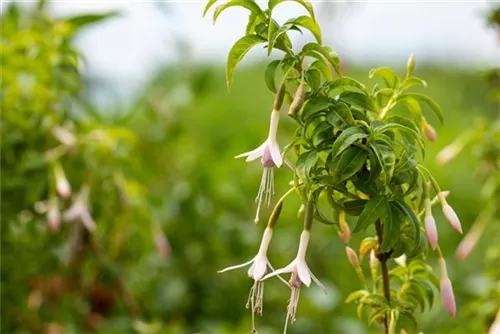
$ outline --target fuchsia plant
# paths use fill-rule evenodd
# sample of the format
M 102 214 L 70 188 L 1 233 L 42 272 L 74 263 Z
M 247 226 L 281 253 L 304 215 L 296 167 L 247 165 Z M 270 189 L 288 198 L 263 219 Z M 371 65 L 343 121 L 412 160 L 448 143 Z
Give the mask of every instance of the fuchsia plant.
M 440 289 L 444 308 L 453 318 L 457 311 L 451 283 L 446 270 L 446 264 L 438 244 L 438 229 L 432 214 L 432 206 L 440 203 L 446 219 L 453 229 L 462 233 L 460 221 L 433 176 L 419 161 L 418 155 L 425 156 L 424 136 L 433 143 L 437 138 L 436 132 L 422 114 L 422 106 L 428 107 L 442 123 L 443 117 L 440 107 L 426 95 L 409 91 L 415 85 L 426 87 L 425 81 L 412 75 L 416 59 L 411 55 L 403 78 L 396 75 L 390 68 L 384 67 L 371 70 L 368 77 L 382 79 L 384 86 L 375 85 L 371 91 L 362 83 L 341 73 L 339 56 L 333 49 L 322 44 L 321 32 L 310 3 L 302 0 L 292 0 L 305 8 L 308 14 L 279 23 L 273 18 L 273 9 L 286 0 L 270 0 L 265 10 L 254 1 L 233 0 L 216 7 L 214 14 L 214 23 L 223 11 L 234 6 L 244 7 L 250 11 L 245 35 L 236 42 L 229 53 L 226 72 L 228 90 L 231 86 L 235 67 L 252 47 L 262 43 L 270 56 L 275 50 L 280 52 L 280 58 L 271 61 L 265 71 L 266 86 L 275 94 L 268 139 L 257 149 L 237 156 L 251 161 L 260 158 L 264 170 L 257 198 L 256 223 L 260 217 L 261 203 L 270 206 L 274 192 L 273 178 L 275 170 L 290 158 L 293 177 L 291 188 L 279 199 L 266 227 L 257 256 L 247 263 L 227 268 L 223 272 L 252 264 L 247 274 L 254 280 L 248 305 L 253 313 L 263 314 L 263 281 L 282 274 L 291 274 L 287 285 L 291 290 L 286 323 L 295 321 L 301 288 L 315 282 L 326 294 L 326 290 L 305 262 L 313 221 L 336 226 L 342 242 L 349 243 L 352 233 L 374 231 L 375 235 L 365 238 L 359 246 L 359 255 L 350 247 L 346 248 L 347 256 L 363 285 L 362 289 L 350 294 L 345 302 L 357 302 L 359 318 L 368 316 L 369 324 L 378 323 L 388 334 L 401 330 L 417 332 L 418 326 L 414 314 L 419 309 L 423 311 L 432 304 L 435 289 Z M 274 270 L 269 263 L 267 251 L 284 202 L 290 194 L 296 194 L 303 200 L 299 213 L 304 212 L 304 225 L 295 259 L 282 269 Z M 284 101 L 289 103 L 288 114 L 297 124 L 294 139 L 281 151 L 277 142 L 278 122 Z M 298 50 L 293 46 L 288 32 L 309 30 L 316 39 Z M 439 281 L 426 261 L 433 250 L 438 258 L 441 277 Z M 370 253 L 371 288 L 364 276 L 363 258 Z M 331 207 L 333 214 L 324 213 L 319 202 L 325 202 Z M 206 6 L 205 15 L 217 0 L 210 0 Z M 437 194 L 431 201 L 431 191 Z M 356 222 L 352 229 L 348 224 Z

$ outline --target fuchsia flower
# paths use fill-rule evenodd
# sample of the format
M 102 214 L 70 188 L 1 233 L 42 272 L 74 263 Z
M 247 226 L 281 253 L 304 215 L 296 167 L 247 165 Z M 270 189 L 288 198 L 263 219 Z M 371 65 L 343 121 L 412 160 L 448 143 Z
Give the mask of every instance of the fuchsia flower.
M 441 274 L 440 287 L 440 293 L 443 306 L 447 313 L 453 318 L 455 317 L 456 313 L 456 305 L 455 298 L 451 282 L 447 274 L 446 264 L 444 259 L 441 256 L 438 261 L 439 261 L 439 265 Z
M 90 214 L 88 203 L 89 189 L 88 185 L 84 185 L 74 201 L 72 206 L 63 214 L 63 218 L 67 221 L 76 221 L 82 223 L 90 232 L 94 231 L 96 227 L 95 223 Z
M 280 168 L 283 163 L 283 158 L 281 154 L 279 146 L 276 139 L 279 120 L 279 112 L 274 109 L 271 113 L 270 128 L 268 137 L 264 143 L 254 150 L 237 155 L 236 158 L 246 157 L 246 161 L 249 162 L 261 158 L 261 162 L 263 167 L 263 173 L 256 201 L 258 204 L 255 220 L 256 224 L 259 220 L 259 215 L 260 209 L 263 199 L 266 206 L 269 206 L 271 202 L 271 198 L 274 193 L 274 167 Z
M 286 327 L 289 318 L 291 323 L 295 322 L 300 290 L 303 284 L 309 287 L 312 279 L 326 295 L 327 291 L 323 284 L 319 281 L 309 268 L 306 262 L 305 257 L 310 237 L 310 232 L 304 229 L 301 235 L 299 246 L 296 258 L 288 265 L 286 267 L 276 270 L 262 278 L 263 281 L 271 277 L 286 273 L 291 273 L 291 278 L 289 282 L 291 287 L 291 297 L 287 309 L 287 321 L 285 327 L 285 333 L 286 331 Z
M 248 270 L 248 276 L 254 280 L 254 283 L 250 291 L 250 292 L 246 307 L 252 309 L 252 320 L 253 328 L 255 331 L 254 314 L 256 312 L 262 315 L 263 308 L 263 304 L 264 282 L 261 280 L 265 274 L 268 266 L 273 270 L 274 270 L 267 257 L 267 251 L 272 238 L 273 228 L 267 227 L 264 232 L 260 246 L 257 255 L 249 261 L 245 263 L 228 267 L 217 272 L 221 273 L 232 270 L 241 268 L 251 264 L 250 268 Z

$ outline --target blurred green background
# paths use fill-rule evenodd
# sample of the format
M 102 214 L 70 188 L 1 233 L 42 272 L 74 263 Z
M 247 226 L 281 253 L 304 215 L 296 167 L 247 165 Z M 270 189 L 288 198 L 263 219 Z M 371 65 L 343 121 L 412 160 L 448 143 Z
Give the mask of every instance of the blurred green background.
M 244 270 L 216 274 L 219 269 L 249 260 L 256 252 L 264 225 L 253 223 L 254 201 L 261 175 L 259 163 L 246 164 L 232 157 L 259 144 L 267 134 L 268 114 L 273 97 L 263 84 L 264 63 L 247 63 L 237 70 L 234 86 L 230 94 L 226 91 L 223 66 L 179 61 L 165 65 L 142 85 L 131 104 L 112 101 L 104 106 L 93 101 L 87 92 L 97 89 L 94 83 L 80 74 L 81 61 L 72 45 L 75 34 L 86 25 L 104 18 L 96 16 L 78 20 L 51 19 L 43 8 L 32 11 L 11 8 L 2 15 L 2 192 L 1 261 L 2 333 L 247 333 L 251 328 L 250 313 L 244 307 L 251 283 Z M 473 176 L 478 160 L 468 150 L 446 167 L 436 166 L 435 154 L 464 130 L 474 127 L 479 118 L 490 120 L 498 116 L 498 109 L 484 75 L 476 70 L 417 63 L 416 75 L 425 79 L 429 87 L 426 93 L 440 104 L 446 115 L 444 127 L 428 115 L 438 133 L 438 142 L 429 144 L 425 164 L 439 180 L 443 189 L 451 190 L 449 201 L 459 215 L 466 232 L 481 209 L 480 186 Z M 329 290 L 327 297 L 315 286 L 303 290 L 296 323 L 289 327 L 289 333 L 376 333 L 378 329 L 356 318 L 356 305 L 343 303 L 348 294 L 360 287 L 353 269 L 346 260 L 344 246 L 334 228 L 319 223 L 314 226 L 308 256 L 309 266 Z M 474 303 L 490 284 L 484 274 L 487 245 L 498 241 L 498 235 L 486 233 L 472 256 L 466 262 L 458 262 L 453 255 L 461 237 L 450 229 L 439 212 L 437 217 L 440 244 L 447 257 L 448 269 L 454 285 L 458 307 L 457 319 L 450 319 L 441 307 L 438 293 L 433 311 L 418 316 L 423 333 L 483 333 L 492 319 L 494 306 Z M 83 183 L 91 186 L 89 207 L 98 229 L 92 234 L 77 227 L 77 222 L 62 223 L 59 232 L 49 230 L 43 208 L 47 199 L 54 196 L 52 171 L 44 153 L 60 144 L 52 133 L 58 125 L 67 128 L 81 143 L 65 152 L 60 159 L 75 195 Z M 294 257 L 302 222 L 297 219 L 298 199 L 286 201 L 270 250 L 270 260 L 276 268 L 284 265 Z M 272 280 L 266 283 L 263 318 L 257 317 L 258 333 L 279 333 L 283 326 L 289 292 L 278 280 Z M 347 60 L 344 73 L 370 85 L 367 75 L 369 68 L 352 67 Z M 288 169 L 276 172 L 276 188 L 279 196 L 293 176 Z M 294 121 L 282 118 L 279 142 L 286 143 L 294 129 Z M 58 199 L 61 212 L 71 205 L 71 199 Z M 77 251 L 73 250 L 75 233 L 80 236 Z M 357 234 L 349 244 L 357 245 L 363 236 Z M 169 240 L 167 249 L 154 245 Z

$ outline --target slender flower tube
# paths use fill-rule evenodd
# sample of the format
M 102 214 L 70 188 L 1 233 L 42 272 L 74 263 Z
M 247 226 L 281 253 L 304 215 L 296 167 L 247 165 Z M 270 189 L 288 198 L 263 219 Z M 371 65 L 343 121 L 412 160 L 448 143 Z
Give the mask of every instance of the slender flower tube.
M 438 196 L 441 203 L 444 216 L 445 216 L 447 221 L 452 228 L 458 232 L 462 234 L 463 233 L 460 221 L 457 215 L 451 206 L 447 203 L 446 199 L 441 192 L 440 194 L 439 192 Z
M 439 264 L 441 276 L 440 283 L 440 292 L 441 298 L 444 308 L 449 315 L 454 318 L 456 314 L 456 305 L 455 298 L 451 282 L 447 274 L 446 264 L 444 258 L 439 250 Z
M 456 140 L 456 141 L 446 146 L 440 151 L 436 157 L 437 162 L 442 165 L 446 164 L 457 156 L 462 150 L 465 144 L 463 140 Z
M 56 183 L 56 188 L 57 192 L 60 196 L 64 198 L 68 198 L 71 194 L 71 188 L 69 183 L 66 177 L 63 169 L 59 162 L 54 162 L 53 169 L 54 174 Z
M 254 150 L 237 155 L 236 158 L 246 157 L 246 161 L 249 162 L 261 158 L 261 162 L 263 167 L 263 172 L 258 194 L 256 200 L 257 204 L 257 208 L 255 220 L 256 224 L 259 220 L 259 216 L 261 205 L 263 201 L 266 206 L 270 206 L 271 198 L 274 193 L 274 167 L 280 168 L 283 163 L 283 158 L 281 154 L 279 146 L 276 139 L 279 120 L 279 112 L 274 109 L 271 113 L 270 128 L 268 137 L 264 143 Z
M 80 191 L 76 199 L 74 200 L 73 204 L 63 215 L 64 220 L 69 221 L 77 221 L 83 224 L 90 232 L 94 231 L 96 227 L 95 223 L 90 214 L 88 203 L 88 198 L 90 189 L 88 185 L 84 185 Z
M 58 231 L 60 226 L 60 213 L 56 196 L 54 196 L 50 198 L 47 213 L 47 220 L 50 227 L 53 231 Z
M 303 285 L 310 286 L 311 280 L 315 282 L 325 294 L 327 294 L 327 290 L 311 271 L 308 266 L 305 259 L 307 248 L 310 237 L 310 230 L 304 229 L 301 235 L 297 255 L 295 259 L 290 264 L 283 268 L 276 270 L 261 279 L 264 280 L 285 273 L 291 273 L 291 278 L 289 282 L 291 287 L 291 297 L 287 309 L 287 321 L 285 325 L 285 333 L 289 318 L 291 323 L 295 322 L 297 308 L 299 299 L 300 289 Z

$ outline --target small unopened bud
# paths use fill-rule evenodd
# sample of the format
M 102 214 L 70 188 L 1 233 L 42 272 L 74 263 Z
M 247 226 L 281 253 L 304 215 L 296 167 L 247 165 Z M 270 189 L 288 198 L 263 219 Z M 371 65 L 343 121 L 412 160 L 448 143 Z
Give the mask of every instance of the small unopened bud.
M 373 268 L 377 268 L 379 263 L 379 262 L 378 258 L 377 258 L 374 250 L 372 249 L 370 253 L 370 267 Z
M 339 216 L 339 222 L 340 232 L 338 232 L 339 237 L 347 244 L 350 240 L 351 236 L 351 232 L 349 227 L 346 221 L 345 213 L 344 211 L 340 211 Z
M 272 229 L 275 225 L 279 218 L 283 205 L 283 201 L 279 201 L 275 207 L 268 221 L 268 222 L 267 226 Z
M 273 110 L 278 111 L 281 109 L 283 102 L 286 89 L 285 84 L 285 82 L 283 82 L 280 86 L 275 96 L 275 98 L 273 104 Z
M 305 85 L 304 78 L 302 78 L 301 82 L 298 87 L 293 100 L 289 108 L 288 115 L 291 117 L 295 117 L 302 107 L 304 103 L 305 97 Z
M 438 244 L 438 236 L 435 219 L 432 215 L 426 215 L 424 220 L 424 224 L 427 237 L 427 238 L 432 249 L 435 250 Z
M 405 254 L 404 254 L 399 257 L 394 259 L 394 260 L 399 266 L 404 267 L 406 266 L 406 260 L 407 258 Z
M 463 148 L 463 144 L 460 142 L 455 142 L 449 145 L 448 145 L 441 150 L 438 154 L 436 158 L 437 162 L 442 165 L 446 164 L 447 163 L 457 156 Z
M 63 169 L 61 165 L 57 162 L 54 165 L 53 169 L 56 183 L 56 189 L 59 195 L 63 198 L 68 198 L 71 194 L 71 188 L 69 183 L 66 177 Z
M 422 125 L 423 131 L 426 137 L 429 141 L 434 142 L 437 140 L 437 134 L 434 128 L 424 120 Z
M 455 317 L 456 313 L 456 305 L 455 298 L 451 282 L 448 277 L 440 280 L 440 290 L 441 298 L 443 305 L 444 308 L 449 315 L 453 318 Z
M 460 221 L 457 215 L 451 206 L 449 205 L 445 202 L 442 207 L 444 216 L 445 216 L 447 221 L 452 228 L 458 232 L 462 234 L 463 233 Z
M 359 262 L 358 257 L 355 251 L 351 248 L 347 246 L 345 247 L 346 251 L 347 257 L 349 261 L 354 268 L 358 268 L 359 266 Z
M 407 62 L 407 77 L 410 77 L 412 74 L 414 69 L 415 63 L 415 57 L 413 53 L 411 53 Z
M 54 197 L 50 199 L 49 203 L 49 207 L 47 211 L 47 220 L 50 227 L 53 231 L 58 231 L 60 226 L 60 213 L 56 197 Z

